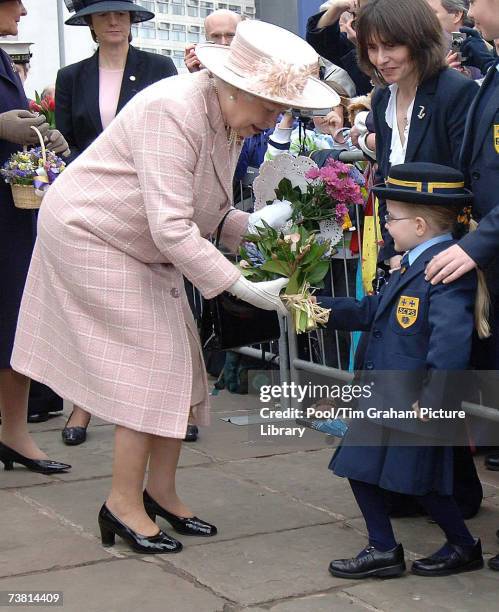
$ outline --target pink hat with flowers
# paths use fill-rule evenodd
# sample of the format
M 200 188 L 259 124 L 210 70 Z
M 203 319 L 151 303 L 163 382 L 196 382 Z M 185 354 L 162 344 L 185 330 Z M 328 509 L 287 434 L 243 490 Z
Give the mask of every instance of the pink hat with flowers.
M 330 109 L 341 103 L 338 94 L 318 78 L 319 72 L 319 56 L 306 41 L 287 30 L 271 24 L 255 20 L 247 20 L 239 23 L 233 40 L 230 46 L 226 46 L 209 43 L 204 43 L 196 45 L 196 54 L 201 63 L 213 74 L 225 82 L 252 95 L 289 107 L 301 109 Z

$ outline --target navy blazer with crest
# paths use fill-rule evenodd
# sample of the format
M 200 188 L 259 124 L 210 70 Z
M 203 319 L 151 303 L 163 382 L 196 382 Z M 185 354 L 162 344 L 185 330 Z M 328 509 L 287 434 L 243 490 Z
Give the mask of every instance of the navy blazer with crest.
M 71 150 L 70 160 L 72 160 L 91 144 L 103 130 L 99 106 L 99 50 L 93 56 L 59 70 L 56 82 L 56 125 L 68 142 Z M 117 114 L 135 94 L 150 85 L 160 80 L 177 74 L 177 70 L 171 58 L 139 50 L 130 45 L 125 66 L 117 110 Z
M 463 140 L 467 113 L 478 91 L 478 84 L 451 68 L 445 68 L 436 75 L 427 79 L 418 86 L 410 126 L 405 162 L 428 162 L 460 168 L 459 158 Z M 385 115 L 390 96 L 390 89 L 376 89 L 372 103 L 376 137 L 376 151 L 378 167 L 376 182 L 384 182 L 390 170 L 390 160 L 392 131 L 386 122 Z M 383 220 L 386 212 L 386 203 L 380 200 L 379 213 L 384 244 L 379 254 L 379 261 L 388 259 L 395 254 L 392 239 L 385 229 Z
M 459 244 L 477 264 L 488 268 L 487 273 L 489 288 L 495 295 L 499 295 L 499 94 L 499 75 L 497 68 L 498 61 L 489 70 L 477 96 L 469 111 L 461 156 L 461 167 L 474 194 L 473 217 L 480 222 L 477 230 L 466 235 Z M 497 86 L 495 94 L 490 97 L 479 118 L 478 129 L 475 133 L 477 109 L 488 88 Z
M 320 297 L 321 306 L 331 309 L 328 329 L 368 332 L 368 340 L 362 363 L 361 381 L 377 381 L 378 392 L 375 396 L 380 409 L 396 408 L 409 410 L 417 399 L 420 406 L 439 409 L 453 403 L 453 409 L 460 409 L 460 400 L 449 388 L 449 381 L 459 380 L 460 372 L 469 368 L 474 326 L 474 306 L 477 287 L 477 275 L 473 270 L 452 283 L 433 285 L 425 279 L 424 271 L 431 258 L 456 242 L 446 241 L 430 247 L 422 253 L 403 275 L 396 270 L 379 294 L 367 296 L 362 299 Z M 435 438 L 449 435 L 449 421 L 422 422 L 416 419 L 382 419 L 385 426 L 410 433 Z M 415 312 L 405 324 L 398 309 L 403 299 L 416 301 Z M 359 408 L 373 406 L 372 399 L 359 400 Z M 455 371 L 458 379 L 449 371 Z

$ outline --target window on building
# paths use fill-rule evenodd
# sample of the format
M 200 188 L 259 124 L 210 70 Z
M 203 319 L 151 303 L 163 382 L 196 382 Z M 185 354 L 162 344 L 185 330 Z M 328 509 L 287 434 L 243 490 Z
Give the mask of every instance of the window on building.
M 207 17 L 210 13 L 214 11 L 214 3 L 201 0 L 200 1 L 200 17 L 204 18 Z
M 171 32 L 170 36 L 170 40 L 175 41 L 185 42 L 186 40 L 186 27 L 185 25 L 177 24 L 172 24 Z
M 198 26 L 188 26 L 187 31 L 187 41 L 196 43 L 200 42 L 200 27 Z
M 162 40 L 169 40 L 170 36 L 171 24 L 166 22 L 160 22 L 157 24 L 158 34 L 158 38 Z
M 228 4 L 226 3 L 218 3 L 218 9 L 228 9 Z
M 187 0 L 187 12 L 188 16 L 193 17 L 199 17 L 199 0 Z
M 131 30 L 132 37 L 135 38 L 139 36 L 139 31 L 138 26 L 134 25 L 132 25 Z
M 181 16 L 185 15 L 185 7 L 184 0 L 171 0 L 171 14 L 179 16 Z
M 141 46 L 140 49 L 143 51 L 151 53 L 157 53 L 157 50 L 154 48 L 150 48 Z
M 241 6 L 237 5 L 229 5 L 229 10 L 236 13 L 241 14 Z
M 168 49 L 166 49 L 162 48 L 160 51 L 161 54 L 167 56 L 171 56 L 172 54 L 172 50 Z
M 246 6 L 244 10 L 244 14 L 249 18 L 254 18 L 255 16 L 255 7 L 251 6 Z
M 151 0 L 142 0 L 140 4 L 141 4 L 142 7 L 152 12 L 154 12 L 155 8 L 155 2 Z
M 152 39 L 156 38 L 156 30 L 154 22 L 147 21 L 140 24 L 139 33 L 139 37 L 144 38 Z
M 178 70 L 185 68 L 184 59 L 184 52 L 180 50 L 173 50 L 172 57 L 174 63 Z
M 156 11 L 157 13 L 168 14 L 169 12 L 169 2 L 164 0 L 157 0 L 156 3 Z

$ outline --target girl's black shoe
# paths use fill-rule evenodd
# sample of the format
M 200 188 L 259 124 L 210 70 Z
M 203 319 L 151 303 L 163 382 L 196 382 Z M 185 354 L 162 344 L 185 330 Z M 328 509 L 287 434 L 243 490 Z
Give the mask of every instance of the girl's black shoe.
M 64 472 L 72 467 L 71 465 L 51 460 L 46 459 L 39 460 L 31 459 L 22 455 L 4 444 L 0 442 L 0 461 L 4 463 L 5 470 L 12 470 L 15 463 L 21 464 L 31 471 L 47 475 Z
M 389 551 L 383 552 L 376 550 L 373 546 L 369 546 L 358 556 L 354 558 L 334 560 L 329 564 L 329 571 L 333 576 L 338 577 L 352 579 L 362 579 L 372 577 L 381 577 L 385 578 L 401 576 L 405 572 L 406 568 L 404 557 L 404 553 L 402 545 L 398 544 L 395 548 Z
M 129 544 L 132 549 L 138 552 L 146 554 L 157 554 L 176 553 L 182 551 L 182 543 L 170 537 L 161 530 L 155 536 L 145 536 L 137 533 L 131 529 L 113 514 L 108 509 L 104 503 L 99 513 L 98 520 L 100 529 L 102 546 L 112 546 L 115 542 L 115 535 L 119 536 Z
M 477 570 L 483 568 L 484 564 L 482 553 L 481 543 L 479 538 L 473 547 L 464 547 L 449 543 L 452 550 L 451 553 L 445 556 L 434 556 L 420 559 L 413 562 L 411 570 L 412 573 L 421 576 L 446 576 L 463 572 Z
M 158 504 L 148 493 L 147 490 L 144 490 L 143 497 L 144 505 L 147 513 L 154 522 L 157 515 L 167 520 L 177 533 L 187 535 L 209 537 L 217 534 L 217 528 L 214 526 L 196 517 L 191 517 L 185 518 L 179 517 L 169 512 Z

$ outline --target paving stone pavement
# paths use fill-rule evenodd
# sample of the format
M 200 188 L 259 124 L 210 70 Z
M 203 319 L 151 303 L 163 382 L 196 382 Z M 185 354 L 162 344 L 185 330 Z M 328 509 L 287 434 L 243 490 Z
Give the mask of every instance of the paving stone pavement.
M 332 452 L 331 440 L 315 432 L 307 432 L 302 440 L 260 440 L 257 427 L 236 426 L 220 419 L 256 412 L 253 398 L 222 393 L 213 399 L 213 425 L 201 431 L 199 442 L 183 445 L 177 484 L 182 498 L 202 517 L 218 525 L 219 535 L 209 539 L 181 537 L 185 548 L 179 555 L 142 556 L 131 551 L 119 539 L 113 548 L 101 547 L 96 517 L 110 485 L 113 427 L 97 419 L 92 420 L 86 444 L 78 447 L 64 447 L 59 435 L 66 416 L 30 426 L 40 444 L 51 456 L 73 464 L 72 472 L 55 476 L 34 475 L 20 467 L 10 472 L 0 471 L 0 591 L 63 591 L 63 610 L 70 612 L 265 612 L 359 612 L 494 611 L 498 610 L 499 574 L 488 569 L 440 579 L 425 579 L 408 574 L 397 580 L 348 581 L 331 577 L 326 569 L 331 558 L 354 555 L 365 543 L 365 526 L 346 481 L 335 477 L 326 469 Z M 499 525 L 499 474 L 484 470 L 482 457 L 476 459 L 484 485 L 485 499 L 479 515 L 468 523 L 473 533 L 481 538 L 487 558 L 499 551 L 495 533 Z M 395 528 L 406 549 L 408 560 L 433 552 L 443 542 L 439 529 L 424 518 L 395 520 Z M 159 518 L 159 525 L 167 531 L 170 526 Z M 16 610 L 30 610 L 28 606 L 16 606 Z

